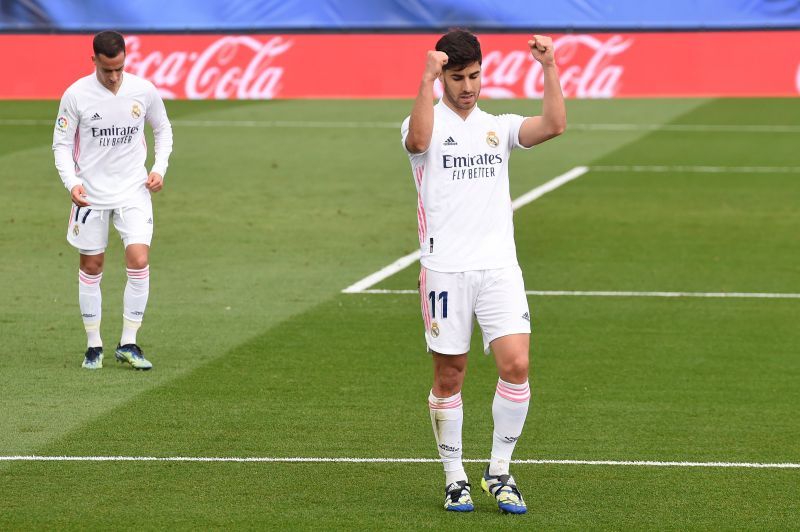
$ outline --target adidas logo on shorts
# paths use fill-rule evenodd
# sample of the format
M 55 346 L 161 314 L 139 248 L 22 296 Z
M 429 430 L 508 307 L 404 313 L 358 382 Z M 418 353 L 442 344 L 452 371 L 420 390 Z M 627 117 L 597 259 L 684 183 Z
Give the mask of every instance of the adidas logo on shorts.
M 454 137 L 450 136 L 444 141 L 443 145 L 446 146 L 453 146 L 457 145 L 457 142 L 452 138 Z
M 525 312 L 522 316 L 523 319 L 530 322 L 530 317 L 529 312 Z

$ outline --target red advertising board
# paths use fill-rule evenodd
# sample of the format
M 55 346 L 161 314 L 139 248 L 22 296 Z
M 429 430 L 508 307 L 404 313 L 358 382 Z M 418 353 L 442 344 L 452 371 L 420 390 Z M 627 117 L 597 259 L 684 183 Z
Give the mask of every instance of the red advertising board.
M 354 98 L 407 98 L 415 96 L 428 49 L 433 48 L 437 35 L 310 34 L 270 35 L 142 35 L 126 35 L 128 50 L 126 70 L 151 79 L 167 98 L 192 99 Z M 800 94 L 800 31 L 752 32 L 605 33 L 553 35 L 565 96 L 579 98 L 686 96 L 787 96 Z M 93 71 L 90 35 L 0 35 L 0 99 L 58 98 L 74 80 Z M 526 49 L 527 34 L 481 34 L 484 59 L 482 97 L 511 98 L 535 98 L 541 95 L 543 73 Z

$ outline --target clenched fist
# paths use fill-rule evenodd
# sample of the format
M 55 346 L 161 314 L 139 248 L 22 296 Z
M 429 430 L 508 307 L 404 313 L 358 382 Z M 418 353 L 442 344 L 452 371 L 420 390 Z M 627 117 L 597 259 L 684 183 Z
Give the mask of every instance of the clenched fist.
M 425 70 L 423 77 L 426 81 L 434 81 L 441 75 L 444 65 L 446 65 L 448 61 L 448 57 L 446 53 L 439 51 L 428 51 Z
M 528 43 L 532 56 L 543 65 L 551 65 L 555 63 L 554 54 L 554 48 L 552 40 L 550 37 L 539 35 L 534 35 Z

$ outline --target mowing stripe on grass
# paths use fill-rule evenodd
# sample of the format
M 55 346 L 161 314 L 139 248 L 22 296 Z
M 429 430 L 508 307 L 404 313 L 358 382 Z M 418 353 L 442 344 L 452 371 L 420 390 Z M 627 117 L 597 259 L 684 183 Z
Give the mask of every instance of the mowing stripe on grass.
M 677 173 L 681 172 L 688 173 L 800 173 L 800 167 L 794 166 L 693 166 L 674 165 L 672 166 L 662 165 L 600 165 L 590 167 L 591 171 L 604 172 L 630 172 L 653 173 Z
M 652 291 L 559 291 L 527 290 L 526 295 L 545 296 L 611 297 L 650 297 L 673 298 L 734 298 L 757 299 L 800 299 L 800 293 L 757 293 L 735 292 L 674 292 Z M 418 290 L 404 289 L 393 290 L 389 289 L 365 289 L 360 291 L 346 293 L 367 294 L 419 294 Z
M 388 265 L 342 290 L 342 293 L 360 293 L 364 290 L 393 275 L 418 260 L 421 255 L 419 249 L 400 258 Z M 589 169 L 584 166 L 578 166 L 564 173 L 531 190 L 512 201 L 512 209 L 516 210 L 528 204 L 546 194 L 586 173 Z
M 695 132 L 704 133 L 709 132 L 732 133 L 800 133 L 800 126 L 792 125 L 747 124 L 743 125 L 721 124 L 646 124 L 624 123 L 597 124 L 569 123 L 569 129 L 573 131 L 634 132 L 638 131 L 651 132 L 663 131 L 674 132 Z M 378 129 L 400 129 L 400 122 L 363 121 L 340 121 L 242 120 L 178 120 L 171 121 L 173 125 L 188 127 L 231 127 L 254 128 L 289 128 Z M 54 120 L 32 119 L 0 119 L 0 126 L 49 126 L 54 124 Z
M 346 457 L 196 457 L 184 456 L 164 457 L 142 456 L 52 456 L 20 455 L 18 456 L 0 456 L 0 461 L 11 461 L 70 462 L 245 462 L 288 463 L 439 463 L 440 459 L 430 458 L 368 458 Z M 586 460 L 557 459 L 522 459 L 510 461 L 515 464 L 556 465 L 593 465 L 616 466 L 679 467 L 739 468 L 780 469 L 800 469 L 800 463 L 717 462 L 662 461 Z M 467 463 L 485 463 L 486 459 L 463 459 Z
M 800 133 L 800 126 L 794 125 L 747 124 L 743 125 L 727 124 L 632 124 L 628 123 L 606 124 L 599 123 L 595 124 L 569 124 L 568 129 L 574 129 L 592 131 L 644 131 L 693 132 L 748 133 Z

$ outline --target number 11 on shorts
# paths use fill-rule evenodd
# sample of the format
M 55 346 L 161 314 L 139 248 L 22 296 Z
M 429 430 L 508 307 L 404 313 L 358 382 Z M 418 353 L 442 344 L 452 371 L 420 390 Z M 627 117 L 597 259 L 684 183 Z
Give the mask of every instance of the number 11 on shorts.
M 447 318 L 448 291 L 443 291 L 438 293 L 438 297 L 441 307 L 440 319 L 444 319 Z M 431 317 L 436 319 L 437 296 L 435 291 L 430 291 L 428 295 L 431 305 L 430 304 L 431 312 Z

